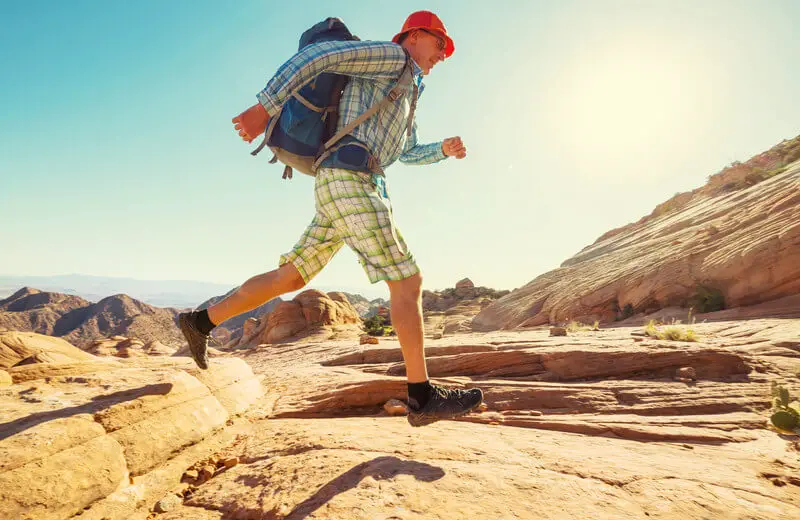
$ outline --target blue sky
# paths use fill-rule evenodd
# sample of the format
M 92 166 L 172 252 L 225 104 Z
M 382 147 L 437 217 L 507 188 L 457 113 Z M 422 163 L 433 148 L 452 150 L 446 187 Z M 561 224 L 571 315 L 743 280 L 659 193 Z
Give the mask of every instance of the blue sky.
M 512 289 L 555 267 L 607 231 L 640 218 L 676 192 L 692 189 L 733 160 L 742 160 L 800 133 L 800 73 L 795 65 L 800 48 L 792 23 L 800 18 L 800 3 L 792 1 L 657 2 L 591 1 L 314 2 L 145 0 L 136 2 L 64 1 L 3 2 L 0 22 L 0 245 L 0 275 L 43 275 L 73 273 L 152 279 L 186 279 L 238 284 L 250 276 L 274 268 L 281 253 L 289 250 L 313 216 L 312 179 L 302 176 L 282 182 L 280 167 L 267 164 L 268 153 L 254 159 L 233 131 L 229 119 L 255 102 L 255 95 L 281 63 L 294 53 L 300 32 L 322 18 L 339 15 L 362 39 L 389 40 L 412 10 L 427 8 L 439 13 L 456 42 L 456 53 L 429 76 L 418 114 L 421 138 L 428 142 L 459 134 L 470 149 L 468 159 L 423 167 L 392 166 L 387 175 L 398 224 L 422 268 L 427 289 L 450 287 L 466 275 L 479 285 Z M 345 247 L 315 282 L 318 286 L 362 288 L 365 294 L 386 295 L 385 286 L 370 286 L 354 256 Z

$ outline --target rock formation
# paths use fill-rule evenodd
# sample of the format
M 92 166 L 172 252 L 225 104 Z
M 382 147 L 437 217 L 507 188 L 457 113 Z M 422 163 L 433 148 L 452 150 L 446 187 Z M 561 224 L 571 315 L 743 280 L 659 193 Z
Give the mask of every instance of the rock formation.
M 292 343 L 248 350 L 238 353 L 271 384 L 269 397 L 256 403 L 250 412 L 257 422 L 252 434 L 226 449 L 219 457 L 238 459 L 240 464 L 205 481 L 168 518 L 241 518 L 405 518 L 573 518 L 670 519 L 730 518 L 787 519 L 800 516 L 800 440 L 767 429 L 770 381 L 784 382 L 795 397 L 800 391 L 794 372 L 800 369 L 797 318 L 695 324 L 698 341 L 691 344 L 640 337 L 641 327 L 572 332 L 566 337 L 550 337 L 547 329 L 464 334 L 427 343 L 428 369 L 437 382 L 484 389 L 486 408 L 460 419 L 413 430 L 399 414 L 404 414 L 405 385 L 401 352 L 396 338 L 382 338 L 378 345 L 359 345 L 356 340 Z
M 145 344 L 142 340 L 128 338 L 121 336 L 113 336 L 109 338 L 96 340 L 91 343 L 83 350 L 96 356 L 111 356 L 124 358 L 135 357 L 164 356 L 170 356 L 176 353 L 176 349 L 167 346 L 156 339 Z
M 99 359 L 74 347 L 70 350 L 64 340 L 28 333 L 4 333 L 0 341 L 4 366 L 33 351 L 40 362 L 14 365 L 6 370 L 14 384 L 0 386 L 0 518 L 66 519 L 80 513 L 82 519 L 129 518 L 145 503 L 153 504 L 175 485 L 186 466 L 231 441 L 233 420 L 261 396 L 260 383 L 246 364 L 238 359 L 216 359 L 209 371 L 201 371 L 187 358 Z
M 301 292 L 291 301 L 282 301 L 269 313 L 258 320 L 247 324 L 249 334 L 245 334 L 241 339 L 230 344 L 230 346 L 239 346 L 278 343 L 292 337 L 311 334 L 330 327 L 350 327 L 354 333 L 361 330 L 361 319 L 357 312 L 343 293 L 337 292 L 325 293 L 314 289 Z
M 473 321 L 473 330 L 480 331 L 551 324 L 573 320 L 610 322 L 641 313 L 649 313 L 670 306 L 692 307 L 695 313 L 752 305 L 800 293 L 800 180 L 800 137 L 752 159 L 743 165 L 735 165 L 712 177 L 707 185 L 695 191 L 675 197 L 638 222 L 610 232 L 553 271 L 544 274 L 484 309 Z

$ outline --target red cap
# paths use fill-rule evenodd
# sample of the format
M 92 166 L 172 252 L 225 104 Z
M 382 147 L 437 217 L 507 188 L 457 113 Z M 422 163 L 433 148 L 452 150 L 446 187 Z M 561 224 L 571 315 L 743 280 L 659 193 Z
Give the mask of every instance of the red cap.
M 418 11 L 411 14 L 406 20 L 401 31 L 391 40 L 397 44 L 401 36 L 413 30 L 421 29 L 435 33 L 439 35 L 446 41 L 445 56 L 449 57 L 454 53 L 455 49 L 454 42 L 449 36 L 444 25 L 437 15 L 429 11 Z

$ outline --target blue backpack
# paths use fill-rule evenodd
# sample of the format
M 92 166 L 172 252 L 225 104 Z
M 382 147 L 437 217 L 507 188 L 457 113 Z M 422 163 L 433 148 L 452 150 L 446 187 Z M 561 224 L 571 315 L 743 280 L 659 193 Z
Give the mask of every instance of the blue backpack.
M 283 179 L 292 178 L 292 169 L 314 176 L 318 165 L 334 151 L 334 145 L 364 121 L 373 115 L 387 103 L 394 102 L 409 85 L 413 85 L 413 74 L 410 60 L 407 55 L 406 65 L 398 81 L 383 100 L 378 102 L 337 133 L 339 101 L 349 78 L 343 75 L 331 73 L 323 73 L 291 94 L 282 107 L 278 116 L 271 118 L 262 142 L 251 154 L 255 157 L 266 145 L 275 153 L 269 163 L 281 162 L 285 165 Z M 339 18 L 327 18 L 304 32 L 300 38 L 298 50 L 315 43 L 327 41 L 359 41 Z M 413 99 L 408 125 L 410 131 L 416 100 L 416 94 Z

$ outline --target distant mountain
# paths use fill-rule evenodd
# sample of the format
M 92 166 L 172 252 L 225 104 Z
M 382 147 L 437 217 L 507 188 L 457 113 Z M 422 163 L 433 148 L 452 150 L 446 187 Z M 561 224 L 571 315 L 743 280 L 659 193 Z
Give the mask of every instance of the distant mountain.
M 145 303 L 160 307 L 193 308 L 201 302 L 230 290 L 232 285 L 195 281 L 165 280 L 141 280 L 130 278 L 103 277 L 79 274 L 50 276 L 0 276 L 0 298 L 4 298 L 15 292 L 21 287 L 35 287 L 39 290 L 77 296 L 95 303 L 114 294 L 126 294 Z
M 9 297 L 0 301 L 0 327 L 62 337 L 69 342 L 80 347 L 86 346 L 96 339 L 118 335 L 139 339 L 145 342 L 158 340 L 167 345 L 179 347 L 185 342 L 176 324 L 177 310 L 169 308 L 165 309 L 152 306 L 122 294 L 107 297 L 94 304 L 77 296 L 43 291 L 26 287 L 17 291 Z
M 159 307 L 196 308 L 200 303 L 230 291 L 237 285 L 185 280 L 142 280 L 130 278 L 97 276 L 80 274 L 47 276 L 12 276 L 0 275 L 0 298 L 6 298 L 22 287 L 35 287 L 39 290 L 77 296 L 92 302 L 97 302 L 109 296 L 117 294 L 126 294 L 145 303 Z M 388 290 L 384 284 L 366 285 L 362 288 L 343 286 L 317 286 L 313 283 L 301 290 L 314 288 L 324 292 L 345 291 L 352 294 L 359 293 L 373 298 L 383 295 L 388 295 Z M 284 295 L 284 299 L 291 300 L 298 292 Z
M 349 301 L 357 311 L 362 318 L 368 318 L 376 315 L 379 307 L 389 307 L 389 301 L 382 298 L 378 298 L 370 300 L 360 294 L 357 294 L 340 291 L 346 296 Z

